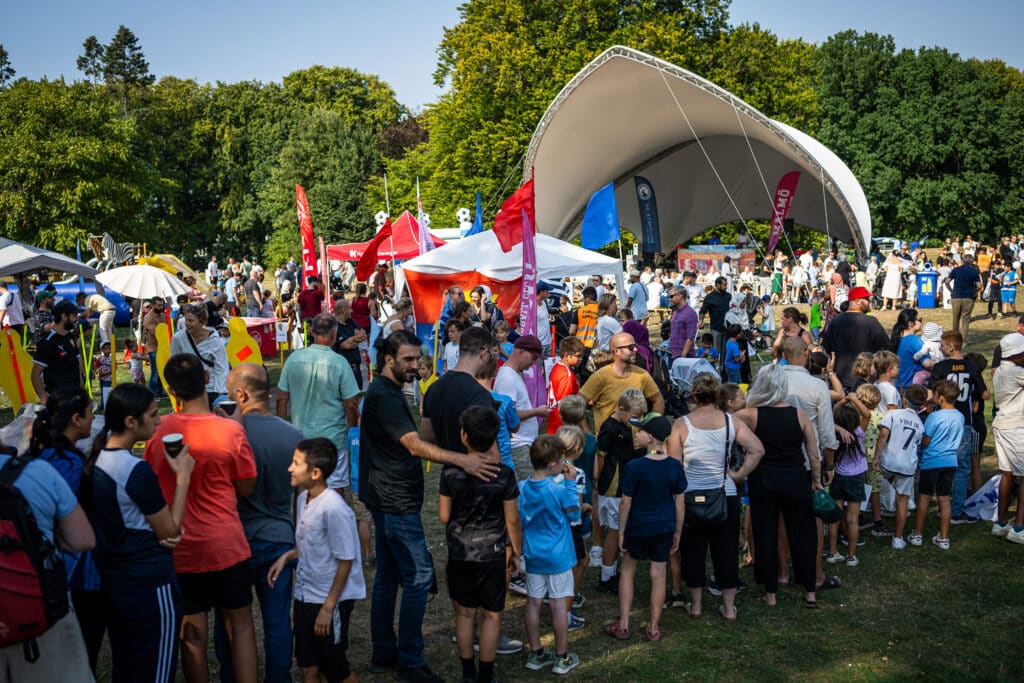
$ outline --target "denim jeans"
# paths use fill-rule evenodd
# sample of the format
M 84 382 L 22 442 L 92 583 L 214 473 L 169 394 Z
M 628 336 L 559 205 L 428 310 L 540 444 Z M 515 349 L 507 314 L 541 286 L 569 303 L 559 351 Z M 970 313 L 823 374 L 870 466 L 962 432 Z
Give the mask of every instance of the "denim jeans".
M 160 397 L 164 394 L 160 380 L 156 358 L 157 355 L 155 351 L 151 351 L 147 353 L 151 369 L 151 373 L 149 381 L 149 387 L 156 397 Z
M 371 511 L 375 525 L 376 571 L 372 589 L 371 618 L 372 662 L 391 663 L 397 659 L 400 665 L 408 667 L 424 666 L 422 625 L 429 591 L 434 581 L 433 560 L 427 547 L 420 514 L 393 514 Z M 398 589 L 401 584 L 402 594 L 399 610 L 397 640 L 394 628 L 394 617 Z
M 738 384 L 742 383 L 740 368 L 732 369 L 726 368 L 727 382 Z
M 954 478 L 951 505 L 951 513 L 954 518 L 961 514 L 965 513 L 965 502 L 972 466 L 972 455 L 974 431 L 970 425 L 964 425 L 963 435 L 957 451 L 957 466 Z
M 280 575 L 273 588 L 268 585 L 267 576 L 269 569 L 281 555 L 293 549 L 294 545 L 290 543 L 272 542 L 255 539 L 250 544 L 252 555 L 249 562 L 254 587 L 262 616 L 264 636 L 265 668 L 264 683 L 291 682 L 292 630 L 290 619 L 294 562 Z M 218 609 L 215 615 L 214 637 L 216 654 L 220 667 L 220 679 L 222 683 L 233 683 L 234 679 L 230 645 L 221 615 Z

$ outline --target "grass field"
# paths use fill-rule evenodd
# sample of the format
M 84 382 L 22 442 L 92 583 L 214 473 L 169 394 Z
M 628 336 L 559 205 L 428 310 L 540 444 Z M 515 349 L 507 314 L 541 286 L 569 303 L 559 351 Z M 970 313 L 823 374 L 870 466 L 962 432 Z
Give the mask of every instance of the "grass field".
M 951 527 L 952 550 L 943 552 L 929 544 L 899 552 L 891 550 L 888 539 L 867 537 L 867 544 L 858 551 L 860 567 L 828 566 L 844 580 L 841 590 L 819 592 L 820 610 L 805 610 L 800 589 L 782 588 L 776 608 L 764 606 L 750 568 L 741 569 L 741 578 L 752 586 L 737 597 L 739 621 L 728 624 L 718 617 L 719 599 L 706 595 L 703 618 L 691 620 L 683 610 L 668 611 L 661 622 L 667 634 L 662 643 L 650 644 L 640 638 L 649 591 L 646 572 L 638 576 L 630 642 L 619 643 L 602 634 L 602 626 L 617 616 L 617 598 L 595 592 L 598 570 L 589 568 L 584 579 L 586 628 L 570 636 L 570 647 L 581 656 L 581 666 L 566 678 L 583 681 L 706 680 L 797 681 L 846 680 L 1024 680 L 1024 665 L 1018 633 L 1024 610 L 1024 548 L 990 536 L 988 523 Z M 461 672 L 451 635 L 453 619 L 442 577 L 441 593 L 428 606 L 424 627 L 428 664 L 449 680 L 460 680 Z M 349 653 L 359 677 L 369 681 L 369 605 L 367 600 L 355 609 Z M 446 557 L 443 530 L 436 517 L 437 467 L 426 476 L 427 501 L 422 514 L 440 578 Z M 1014 320 L 981 320 L 972 324 L 969 347 L 989 357 L 1000 336 L 1014 329 Z M 550 672 L 535 673 L 524 670 L 525 654 L 499 657 L 497 674 L 504 680 L 544 680 L 556 677 Z M 518 638 L 525 638 L 522 616 L 525 599 L 510 594 L 503 620 L 504 632 Z M 921 310 L 923 319 L 949 326 L 948 310 Z M 996 471 L 990 436 L 981 467 L 986 478 Z M 885 329 L 891 328 L 896 313 L 876 312 Z M 937 519 L 931 516 L 925 530 L 926 540 L 937 531 Z M 105 654 L 98 680 L 109 680 L 109 662 Z M 9 405 L 0 405 L 0 425 L 10 419 Z M 280 372 L 276 358 L 269 363 L 273 378 Z M 553 646 L 553 638 L 548 634 L 544 645 Z M 550 635 L 545 614 L 543 631 Z M 217 667 L 211 653 L 211 670 Z

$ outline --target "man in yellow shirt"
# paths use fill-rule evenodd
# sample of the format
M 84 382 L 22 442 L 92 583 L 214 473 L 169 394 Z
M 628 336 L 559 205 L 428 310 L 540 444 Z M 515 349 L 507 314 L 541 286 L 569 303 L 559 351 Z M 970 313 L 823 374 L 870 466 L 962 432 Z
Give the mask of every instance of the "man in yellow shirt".
M 617 333 L 610 338 L 609 346 L 614 358 L 612 363 L 599 369 L 591 375 L 579 392 L 593 407 L 595 422 L 595 431 L 599 431 L 602 424 L 615 409 L 619 398 L 625 390 L 633 388 L 639 389 L 651 404 L 651 411 L 664 414 L 665 402 L 655 382 L 647 371 L 634 364 L 637 345 L 632 335 L 625 333 Z

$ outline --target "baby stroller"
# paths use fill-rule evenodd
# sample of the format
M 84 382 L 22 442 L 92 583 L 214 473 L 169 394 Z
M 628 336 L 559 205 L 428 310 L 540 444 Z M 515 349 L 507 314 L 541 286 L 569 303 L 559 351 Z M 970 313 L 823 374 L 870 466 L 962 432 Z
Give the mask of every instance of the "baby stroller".
M 717 379 L 721 381 L 721 376 L 710 362 L 703 358 L 677 358 L 672 364 L 669 371 L 672 389 L 686 402 L 690 397 L 690 391 L 694 380 L 699 374 L 708 373 L 712 375 Z

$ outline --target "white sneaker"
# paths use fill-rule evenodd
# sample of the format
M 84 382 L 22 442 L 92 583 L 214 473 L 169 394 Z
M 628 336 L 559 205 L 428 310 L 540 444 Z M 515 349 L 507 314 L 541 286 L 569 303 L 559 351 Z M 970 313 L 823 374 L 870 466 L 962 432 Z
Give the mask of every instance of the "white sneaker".
M 901 537 L 893 537 L 891 545 L 893 549 L 900 550 L 905 549 L 906 545 L 906 541 Z
M 916 546 L 923 546 L 923 537 L 919 534 L 911 533 L 907 538 L 907 542 L 911 545 Z
M 601 566 L 601 563 L 603 555 L 602 547 L 598 546 L 592 546 L 590 550 L 588 566 L 596 568 Z
M 950 540 L 947 538 L 943 538 L 936 534 L 931 540 L 933 544 L 942 550 L 947 551 L 950 549 Z
M 991 530 L 991 534 L 998 537 L 1003 537 L 1005 538 L 1012 529 L 1012 525 L 1008 522 L 1007 524 L 1002 524 L 995 522 Z
M 845 558 L 846 566 L 851 567 L 855 567 L 859 565 L 859 561 L 857 557 L 853 556 L 849 556 Z
M 842 562 L 846 560 L 846 556 L 842 553 L 836 552 L 825 557 L 826 562 L 831 563 L 835 563 Z
M 1010 528 L 1005 537 L 1007 541 L 1015 543 L 1024 545 L 1024 529 L 1017 531 L 1011 528 Z

